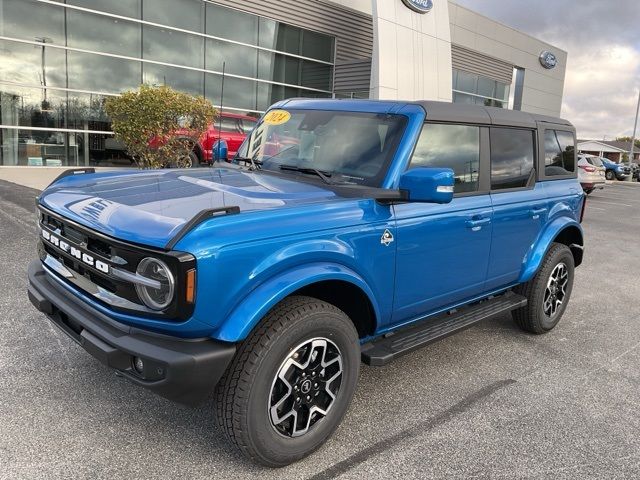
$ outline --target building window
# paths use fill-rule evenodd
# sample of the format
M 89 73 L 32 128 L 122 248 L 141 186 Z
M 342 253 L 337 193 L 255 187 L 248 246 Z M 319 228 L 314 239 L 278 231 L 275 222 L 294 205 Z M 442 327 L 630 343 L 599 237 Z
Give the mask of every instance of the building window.
M 480 146 L 480 127 L 473 126 L 438 124 L 425 124 L 423 128 L 409 167 L 429 167 L 450 168 L 454 170 L 455 178 L 454 190 L 456 193 L 478 191 L 478 185 Z
M 140 56 L 141 31 L 140 24 L 124 21 L 119 19 L 72 9 L 68 9 L 66 13 L 67 29 L 67 46 L 80 49 L 125 56 L 136 57 Z
M 495 80 L 475 74 L 465 72 L 454 68 L 453 73 L 453 99 L 454 103 L 462 103 L 507 108 L 508 106 L 510 86 Z
M 491 190 L 522 188 L 527 186 L 534 168 L 534 132 L 529 130 L 506 128 L 490 128 L 491 164 Z
M 575 139 L 573 133 L 567 131 L 553 130 L 545 130 L 545 176 L 571 175 L 575 172 L 576 153 L 575 152 Z
M 257 116 L 275 102 L 292 97 L 324 98 L 333 96 L 335 41 L 333 37 L 200 0 L 67 0 L 54 3 L 47 0 L 0 0 L 0 85 L 0 165 L 57 163 L 61 151 L 67 152 L 64 165 L 96 165 L 128 163 L 123 147 L 113 140 L 104 107 L 104 99 L 142 84 L 165 85 L 196 95 L 203 95 L 225 110 Z M 224 95 L 221 99 L 224 67 Z

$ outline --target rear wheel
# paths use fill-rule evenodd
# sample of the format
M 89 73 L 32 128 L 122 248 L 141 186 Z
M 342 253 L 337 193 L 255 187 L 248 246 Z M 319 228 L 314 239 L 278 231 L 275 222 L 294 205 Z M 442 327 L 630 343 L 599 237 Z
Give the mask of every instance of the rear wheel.
M 538 271 L 532 280 L 517 287 L 516 292 L 526 297 L 528 301 L 527 306 L 513 311 L 513 317 L 515 321 L 522 329 L 531 333 L 540 334 L 545 333 L 553 329 L 561 318 L 568 304 L 572 290 L 574 275 L 574 258 L 569 248 L 565 244 L 553 243 L 549 249 Z
M 188 155 L 183 154 L 182 156 L 176 158 L 168 164 L 168 168 L 198 168 L 200 165 L 199 158 L 196 152 L 192 150 Z
M 607 170 L 605 176 L 607 180 L 614 180 L 615 176 L 615 172 L 614 174 L 613 170 Z
M 255 330 L 241 345 L 232 363 L 217 387 L 217 421 L 230 441 L 251 460 L 270 467 L 284 466 L 302 458 L 319 448 L 338 426 L 346 412 L 354 392 L 359 371 L 360 355 L 358 335 L 351 321 L 342 311 L 327 303 L 308 297 L 287 298 L 269 313 Z

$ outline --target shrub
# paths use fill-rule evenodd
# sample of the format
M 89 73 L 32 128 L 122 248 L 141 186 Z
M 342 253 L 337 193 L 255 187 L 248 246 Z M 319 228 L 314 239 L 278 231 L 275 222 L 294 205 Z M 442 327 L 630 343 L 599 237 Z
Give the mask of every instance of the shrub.
M 167 86 L 159 86 L 141 85 L 138 90 L 124 92 L 120 96 L 108 99 L 105 106 L 107 114 L 111 117 L 112 127 L 115 137 L 126 145 L 128 153 L 140 168 L 190 167 L 194 159 L 191 153 L 200 138 L 216 119 L 217 111 L 210 102 L 203 97 L 196 97 L 173 89 Z

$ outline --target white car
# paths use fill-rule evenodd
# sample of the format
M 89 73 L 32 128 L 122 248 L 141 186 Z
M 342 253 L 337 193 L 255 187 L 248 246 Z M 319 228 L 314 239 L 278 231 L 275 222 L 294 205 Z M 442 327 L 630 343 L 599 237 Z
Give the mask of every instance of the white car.
M 599 157 L 588 155 L 578 155 L 578 179 L 585 193 L 589 194 L 596 189 L 603 189 L 606 182 L 606 169 Z

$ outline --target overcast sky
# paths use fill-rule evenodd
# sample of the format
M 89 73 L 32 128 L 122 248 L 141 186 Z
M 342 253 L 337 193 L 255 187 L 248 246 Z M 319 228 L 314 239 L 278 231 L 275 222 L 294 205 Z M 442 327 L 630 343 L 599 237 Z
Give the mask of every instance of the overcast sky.
M 640 0 L 555 0 L 548 2 L 533 2 L 529 0 L 453 0 L 459 4 L 559 47 L 569 53 L 562 111 L 562 116 L 573 122 L 580 138 L 611 139 L 632 133 L 640 83 Z

